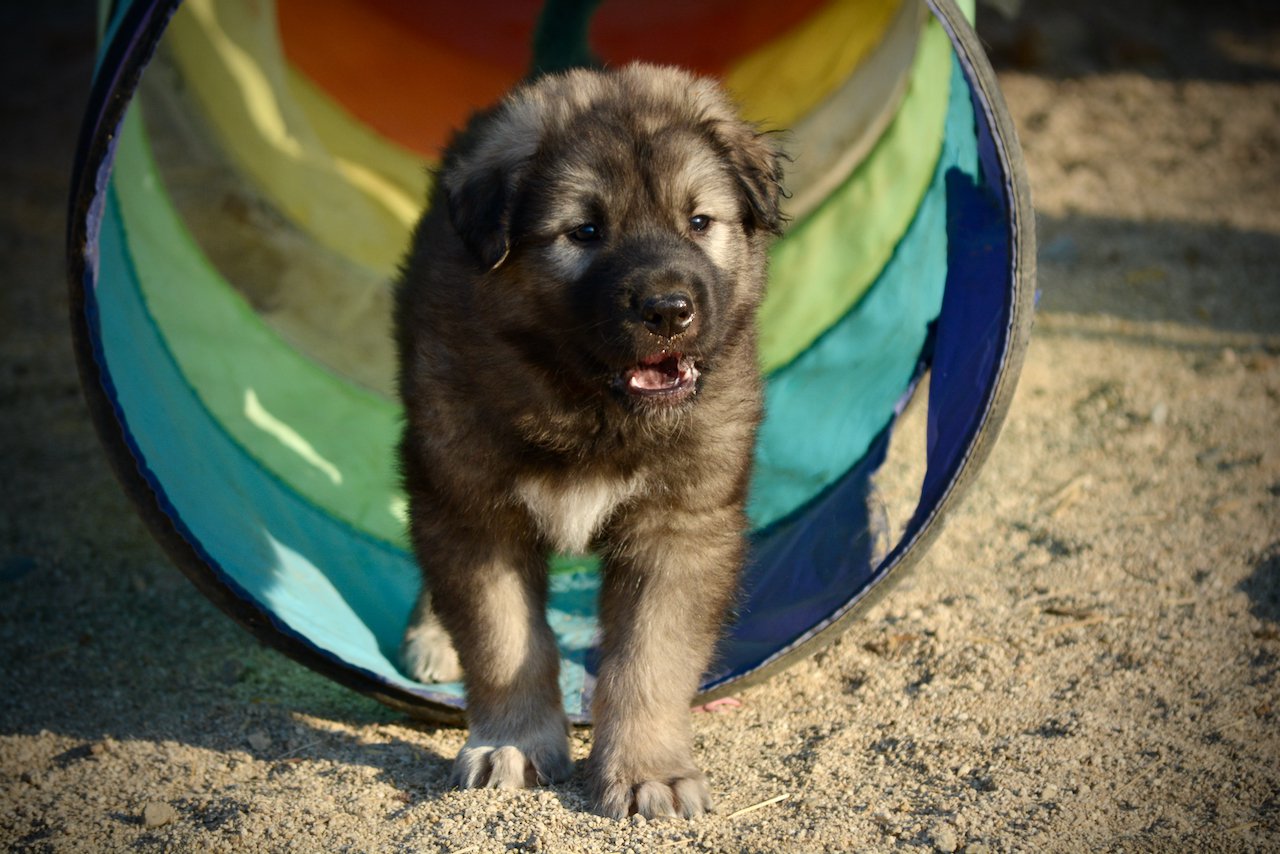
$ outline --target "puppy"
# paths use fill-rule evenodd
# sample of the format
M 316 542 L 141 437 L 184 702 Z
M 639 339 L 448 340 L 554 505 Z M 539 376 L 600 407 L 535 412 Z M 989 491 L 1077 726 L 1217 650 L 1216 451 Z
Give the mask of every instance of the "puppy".
M 708 787 L 692 756 L 689 708 L 735 593 L 744 551 L 744 503 L 761 400 L 754 318 L 765 287 L 766 244 L 780 229 L 780 155 L 768 138 L 740 119 L 717 84 L 677 70 L 638 64 L 611 71 L 577 70 L 532 81 L 468 123 L 447 151 L 397 284 L 396 316 L 400 391 L 407 416 L 400 451 L 411 539 L 425 582 L 401 651 L 407 671 L 422 682 L 465 679 L 471 735 L 453 765 L 454 782 L 463 787 L 518 787 L 563 779 L 572 770 L 558 679 L 559 654 L 545 617 L 548 553 L 597 551 L 604 565 L 599 610 L 602 649 L 593 706 L 594 746 L 588 765 L 598 809 L 607 816 L 697 816 L 712 807 Z

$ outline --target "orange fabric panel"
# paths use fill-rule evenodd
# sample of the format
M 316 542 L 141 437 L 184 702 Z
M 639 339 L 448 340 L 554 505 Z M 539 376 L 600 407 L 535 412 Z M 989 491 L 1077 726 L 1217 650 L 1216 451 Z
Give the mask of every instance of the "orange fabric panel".
M 460 126 L 473 111 L 493 103 L 524 75 L 531 62 L 531 43 L 543 0 L 504 0 L 469 4 L 463 0 L 276 0 L 280 33 L 287 59 L 355 117 L 392 141 L 433 160 L 454 128 Z M 706 74 L 722 74 L 733 62 L 801 23 L 828 0 L 795 0 L 781 5 L 774 0 L 667 0 L 605 0 L 592 20 L 592 45 L 607 62 L 619 63 L 635 58 L 681 65 Z
M 826 5 L 829 0 L 791 0 L 782 4 L 776 0 L 620 0 L 606 0 L 597 11 L 591 27 L 592 45 L 604 61 L 615 63 L 637 58 L 659 63 L 674 64 L 708 75 L 722 75 L 732 63 L 800 24 L 816 10 Z
M 534 28 L 544 4 L 544 0 L 485 0 L 476 4 L 461 0 L 360 0 L 369 13 L 379 15 L 401 27 L 472 58 L 501 69 L 517 77 L 523 76 L 531 65 Z
M 521 73 L 495 66 L 435 39 L 422 28 L 407 27 L 358 0 L 277 0 L 281 36 L 287 59 L 355 116 L 382 135 L 433 160 L 446 142 L 451 129 L 461 125 L 472 111 L 491 104 L 519 80 Z

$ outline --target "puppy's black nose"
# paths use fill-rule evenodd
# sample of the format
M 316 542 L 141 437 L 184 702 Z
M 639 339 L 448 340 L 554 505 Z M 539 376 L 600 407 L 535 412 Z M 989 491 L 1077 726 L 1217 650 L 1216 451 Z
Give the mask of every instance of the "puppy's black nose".
M 644 303 L 641 309 L 643 323 L 650 332 L 668 338 L 672 338 L 688 329 L 693 321 L 695 311 L 692 299 L 685 294 L 677 293 L 649 297 Z

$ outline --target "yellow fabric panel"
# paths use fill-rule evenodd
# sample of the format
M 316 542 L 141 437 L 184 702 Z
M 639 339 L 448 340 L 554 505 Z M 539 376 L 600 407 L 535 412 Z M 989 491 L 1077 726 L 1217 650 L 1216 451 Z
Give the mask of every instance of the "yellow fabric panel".
M 269 0 L 187 0 L 175 15 L 168 38 L 186 82 L 218 133 L 223 145 L 276 205 L 301 228 L 344 255 L 390 276 L 405 244 L 416 206 L 408 201 L 405 191 L 380 173 L 329 149 L 293 96 L 276 30 L 274 4 Z
M 328 151 L 342 162 L 367 173 L 365 180 L 356 184 L 360 189 L 373 195 L 410 228 L 420 212 L 429 191 L 430 179 L 424 158 L 381 135 L 353 117 L 292 65 L 286 70 L 289 91 Z
M 747 117 L 774 127 L 790 127 L 839 87 L 884 36 L 902 0 L 836 0 L 832 4 L 791 32 L 735 64 L 725 76 L 725 83 L 738 100 Z
M 852 74 L 816 108 L 787 130 L 785 136 L 787 152 L 790 158 L 784 169 L 784 182 L 789 194 L 783 205 L 785 213 L 797 221 L 808 215 L 836 191 L 855 168 L 864 161 L 900 109 L 907 90 L 921 29 L 928 14 L 921 0 L 902 0 L 889 28 Z

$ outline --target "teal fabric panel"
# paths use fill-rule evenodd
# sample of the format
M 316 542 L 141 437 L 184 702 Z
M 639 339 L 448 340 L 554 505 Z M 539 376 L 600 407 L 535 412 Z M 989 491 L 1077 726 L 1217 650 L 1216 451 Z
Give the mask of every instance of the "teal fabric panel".
M 392 661 L 418 587 L 417 571 L 407 557 L 339 523 L 309 505 L 264 471 L 217 425 L 182 378 L 142 302 L 125 243 L 114 193 L 104 215 L 100 239 L 101 263 L 96 300 L 102 356 L 128 436 L 161 503 L 224 584 L 271 615 L 279 630 L 302 638 L 342 662 L 423 694 L 461 697 L 461 686 L 434 686 L 428 691 L 397 673 Z
M 943 149 L 929 189 L 912 223 L 874 285 L 857 305 L 803 354 L 766 381 L 765 412 L 756 450 L 755 470 L 748 508 L 753 529 L 766 527 L 802 507 L 853 467 L 888 423 L 912 379 L 932 321 L 940 311 L 947 275 L 946 174 L 955 168 L 976 176 L 978 168 L 974 117 L 969 88 L 958 62 L 952 61 L 951 90 Z
M 419 573 L 410 557 L 317 509 L 263 468 L 218 425 L 183 378 L 145 306 L 126 246 L 117 198 L 113 195 L 106 209 L 100 239 L 101 266 L 96 300 L 102 355 L 130 441 L 162 503 L 222 583 L 269 614 L 279 631 L 301 638 L 333 658 L 393 685 L 439 702 L 461 705 L 461 683 L 425 686 L 404 677 L 395 664 L 400 639 L 419 588 Z M 597 582 L 593 574 L 569 571 L 553 577 L 549 618 L 562 648 L 561 684 L 567 713 L 581 717 L 587 703 L 584 661 L 595 635 L 594 605 Z

